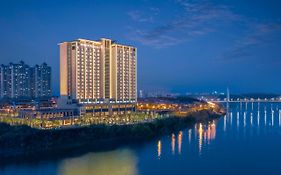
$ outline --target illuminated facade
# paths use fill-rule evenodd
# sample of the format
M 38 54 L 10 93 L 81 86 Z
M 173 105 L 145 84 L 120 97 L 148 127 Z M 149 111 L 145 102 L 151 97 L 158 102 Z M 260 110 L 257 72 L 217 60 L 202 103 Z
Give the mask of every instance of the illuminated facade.
M 108 39 L 103 38 L 99 41 L 95 41 L 82 39 L 78 39 L 73 41 L 60 43 L 60 92 L 61 96 L 66 96 L 70 99 L 77 100 L 81 103 L 102 103 L 106 102 L 115 103 L 134 103 L 137 99 L 136 69 L 137 57 L 137 52 L 135 47 L 118 44 Z
M 30 98 L 47 97 L 51 97 L 51 68 L 45 63 L 39 66 L 31 67 L 22 61 L 17 64 L 10 63 L 9 65 L 0 65 L 0 98 L 17 98 L 26 97 Z

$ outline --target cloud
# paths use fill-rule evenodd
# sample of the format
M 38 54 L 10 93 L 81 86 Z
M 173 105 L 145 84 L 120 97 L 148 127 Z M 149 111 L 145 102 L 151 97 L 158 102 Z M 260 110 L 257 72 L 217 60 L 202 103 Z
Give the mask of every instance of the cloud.
M 130 18 L 134 21 L 139 22 L 153 22 L 154 20 L 152 16 L 144 16 L 141 12 L 136 10 L 137 11 L 131 11 L 127 13 Z
M 154 18 L 159 14 L 160 10 L 159 8 L 153 7 L 149 7 L 147 11 L 148 12 L 143 12 L 138 10 L 130 11 L 126 14 L 133 20 L 133 21 L 143 23 L 147 22 L 152 23 L 154 22 Z
M 155 15 L 158 15 L 160 13 L 160 9 L 156 7 L 151 7 L 149 8 L 151 12 Z
M 181 40 L 170 36 L 168 35 L 160 35 L 157 37 L 151 37 L 150 38 L 151 34 L 145 31 L 141 30 L 137 30 L 135 31 L 129 35 L 130 38 L 145 45 L 152 46 L 153 46 L 156 48 L 160 48 L 170 46 L 177 44 L 181 42 Z
M 273 22 L 269 23 L 256 23 L 251 25 L 253 25 L 253 29 L 245 36 L 236 41 L 236 43 L 233 47 L 223 54 L 222 59 L 225 61 L 229 61 L 245 59 L 249 59 L 256 55 L 257 51 L 261 51 L 257 48 L 263 48 L 267 45 L 274 43 L 276 45 L 281 44 L 280 42 L 281 30 L 281 23 L 277 22 Z
M 179 1 L 175 1 L 176 4 L 182 12 L 179 16 L 175 16 L 172 20 L 168 21 L 149 29 L 145 28 L 146 27 L 136 29 L 132 28 L 131 32 L 128 35 L 128 37 L 145 45 L 149 45 L 155 47 L 164 47 L 178 44 L 182 42 L 187 41 L 199 36 L 205 35 L 212 32 L 217 30 L 216 24 L 221 22 L 228 23 L 242 19 L 241 17 L 232 12 L 229 7 L 221 5 L 215 5 L 207 1 L 199 2 L 193 2 L 181 0 Z M 131 13 L 130 15 L 133 20 L 141 22 L 150 21 L 145 18 L 143 19 L 139 13 Z M 161 10 L 155 10 L 158 14 Z

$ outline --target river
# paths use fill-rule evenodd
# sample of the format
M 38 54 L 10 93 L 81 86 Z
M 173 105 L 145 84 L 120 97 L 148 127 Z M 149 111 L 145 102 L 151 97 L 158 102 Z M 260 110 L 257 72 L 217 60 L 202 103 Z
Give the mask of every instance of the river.
M 217 120 L 211 121 L 208 123 L 198 123 L 193 127 L 158 138 L 140 145 L 128 146 L 102 152 L 92 152 L 80 154 L 73 156 L 67 156 L 60 158 L 37 161 L 26 161 L 18 163 L 4 165 L 0 165 L 0 175 L 7 175 L 85 175 L 154 175 L 159 174 L 163 175 L 180 174 L 213 175 L 263 174 L 281 174 L 280 164 L 281 152 L 281 103 L 231 103 L 227 115 Z

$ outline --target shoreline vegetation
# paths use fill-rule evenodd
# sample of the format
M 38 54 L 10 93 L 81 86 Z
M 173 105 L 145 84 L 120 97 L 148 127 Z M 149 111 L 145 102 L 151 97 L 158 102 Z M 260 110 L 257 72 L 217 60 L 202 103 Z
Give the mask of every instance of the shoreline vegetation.
M 115 147 L 129 143 L 140 143 L 156 137 L 178 131 L 193 125 L 198 122 L 206 122 L 218 118 L 225 113 L 223 109 L 215 110 L 211 108 L 208 109 L 204 108 L 203 109 L 194 111 L 184 114 L 176 114 L 172 113 L 169 117 L 157 118 L 150 121 L 119 125 L 93 124 L 84 126 L 59 129 L 41 129 L 35 128 L 25 125 L 10 125 L 6 123 L 0 123 L 0 157 L 4 162 L 4 158 L 8 158 L 15 159 L 21 157 L 26 157 L 34 155 L 51 154 L 53 153 L 64 152 L 68 150 L 77 150 L 86 148 L 90 151 L 100 150 L 106 147 Z

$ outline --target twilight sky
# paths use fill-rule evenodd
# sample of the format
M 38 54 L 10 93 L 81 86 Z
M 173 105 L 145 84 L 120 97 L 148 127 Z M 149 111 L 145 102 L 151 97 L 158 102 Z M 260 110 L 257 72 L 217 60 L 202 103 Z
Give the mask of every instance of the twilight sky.
M 91 39 L 95 40 L 102 37 L 109 38 L 125 44 L 135 45 L 138 49 L 138 85 L 139 89 L 155 91 L 160 90 L 175 92 L 194 92 L 225 91 L 227 85 L 234 92 L 238 93 L 257 92 L 266 92 L 281 93 L 281 0 L 205 0 L 199 1 L 185 0 L 63 0 L 1 0 L 0 9 L 0 63 L 6 64 L 22 60 L 31 65 L 47 62 L 53 68 L 52 85 L 54 94 L 59 94 L 59 42 L 73 40 L 79 38 Z

